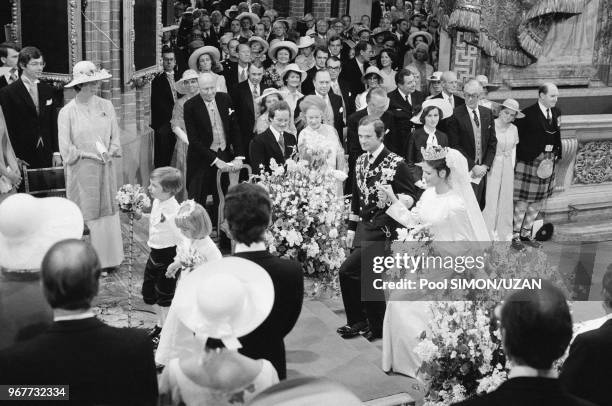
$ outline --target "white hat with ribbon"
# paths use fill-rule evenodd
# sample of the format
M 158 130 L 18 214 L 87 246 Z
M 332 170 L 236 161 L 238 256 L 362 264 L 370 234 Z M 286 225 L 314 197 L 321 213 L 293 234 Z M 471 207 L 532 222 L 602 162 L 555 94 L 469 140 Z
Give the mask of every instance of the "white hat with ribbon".
M 82 237 L 84 226 L 83 216 L 78 206 L 66 198 L 56 197 L 37 198 L 27 194 L 15 194 L 6 198 L 0 205 L 0 266 L 12 270 L 36 270 L 40 268 L 44 256 L 52 245 L 62 240 L 74 238 L 78 239 Z
M 73 80 L 64 86 L 69 88 L 79 84 L 104 80 L 112 78 L 112 76 L 109 72 L 104 69 L 99 69 L 93 62 L 89 61 L 80 61 L 75 64 L 73 68 Z
M 255 329 L 268 317 L 274 303 L 274 286 L 268 273 L 256 263 L 237 257 L 227 257 L 214 261 L 205 263 L 182 277 L 182 281 L 178 287 L 173 302 L 179 320 L 190 330 L 194 332 L 197 340 L 204 346 L 208 338 L 220 339 L 228 350 L 241 348 L 238 338 L 246 335 Z
M 453 109 L 450 103 L 443 99 L 439 98 L 433 98 L 424 101 L 418 114 L 414 116 L 411 120 L 414 123 L 418 124 L 422 124 L 420 120 L 421 120 L 421 116 L 423 111 L 426 107 L 433 106 L 437 107 L 442 113 L 442 115 L 439 120 L 445 119 L 453 115 Z

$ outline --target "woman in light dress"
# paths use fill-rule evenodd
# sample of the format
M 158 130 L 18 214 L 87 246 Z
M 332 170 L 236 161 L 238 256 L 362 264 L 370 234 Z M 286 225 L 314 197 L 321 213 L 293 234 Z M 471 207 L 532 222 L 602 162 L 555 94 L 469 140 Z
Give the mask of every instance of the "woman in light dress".
M 290 108 L 290 114 L 291 118 L 288 129 L 290 133 L 297 135 L 294 119 L 294 113 L 297 105 L 297 101 L 304 97 L 300 90 L 301 85 L 308 75 L 304 70 L 300 69 L 297 64 L 293 63 L 293 64 L 288 65 L 283 76 L 283 83 L 285 84 L 280 90 L 283 100 L 289 104 Z
M 296 44 L 290 41 L 280 40 L 273 40 L 268 51 L 268 55 L 275 63 L 265 71 L 262 82 L 265 86 L 279 88 L 283 87 L 283 82 L 282 78 L 288 65 L 295 59 L 298 53 L 298 49 Z
M 337 195 L 339 197 L 343 196 L 343 182 L 348 171 L 343 149 L 337 132 L 333 126 L 322 123 L 323 115 L 326 105 L 321 97 L 313 95 L 309 95 L 304 98 L 300 104 L 300 110 L 304 116 L 306 126 L 300 133 L 298 137 L 298 150 L 300 158 L 308 160 L 313 168 L 323 170 L 328 169 L 340 171 L 346 175 L 342 176 L 337 172 L 338 176 Z
M 117 192 L 116 175 L 113 159 L 121 157 L 120 132 L 113 105 L 110 101 L 97 96 L 101 80 L 109 79 L 111 75 L 104 70 L 99 70 L 91 61 L 80 61 L 73 67 L 73 79 L 66 87 L 74 87 L 77 92 L 76 97 L 62 108 L 58 117 L 58 135 L 59 149 L 65 166 L 67 197 L 78 205 L 82 212 L 86 224 L 90 231 L 91 243 L 98 255 L 102 268 L 118 267 L 124 259 L 119 214 L 115 198 Z
M 393 203 L 386 213 L 406 227 L 414 226 L 416 218 L 422 224 L 427 224 L 435 242 L 438 256 L 457 255 L 457 247 L 445 242 L 482 242 L 489 241 L 489 234 L 470 184 L 467 162 L 464 156 L 454 149 L 432 146 L 423 151 L 424 161 L 422 165 L 424 179 L 428 187 L 423 193 L 417 204 L 414 212 L 409 211 L 398 199 L 388 185 L 380 188 Z M 422 361 L 413 350 L 419 342 L 419 337 L 427 328 L 432 316 L 430 309 L 431 301 L 409 301 L 401 290 L 395 290 L 390 294 L 383 325 L 383 345 L 382 366 L 384 371 L 391 371 L 415 377 Z M 436 274 L 442 274 L 443 270 L 436 270 Z
M 519 108 L 519 103 L 513 99 L 507 99 L 501 105 L 499 117 L 495 119 L 495 129 L 497 141 L 497 145 L 495 157 L 487 178 L 486 193 L 486 206 L 483 212 L 484 219 L 491 233 L 498 241 L 511 241 L 513 230 L 513 195 L 514 169 L 516 153 L 516 146 L 519 141 L 517 127 L 511 123 L 516 119 L 524 117 Z
M 259 326 L 270 313 L 274 299 L 274 288 L 271 278 L 265 270 L 256 264 L 241 258 L 230 257 L 207 263 L 182 277 L 183 281 L 177 288 L 173 302 L 184 333 L 184 340 L 193 342 L 199 351 L 171 359 L 158 379 L 162 405 L 215 406 L 234 406 L 246 404 L 261 391 L 279 382 L 277 372 L 268 360 L 248 358 L 237 351 L 241 346 L 238 338 L 245 336 Z
M 188 68 L 183 74 L 181 79 L 175 85 L 175 90 L 184 96 L 177 100 L 174 106 L 171 121 L 171 128 L 177 138 L 173 155 L 171 161 L 171 166 L 178 168 L 185 177 L 186 171 L 186 165 L 187 153 L 189 142 L 187 137 L 184 119 L 184 105 L 186 101 L 197 95 L 199 91 L 198 80 L 199 74 L 195 71 Z M 185 187 L 183 186 L 182 190 L 178 192 L 175 196 L 179 202 L 187 200 L 187 192 Z
M 396 83 L 395 76 L 397 72 L 395 68 L 396 53 L 390 49 L 383 49 L 378 57 L 378 62 L 380 69 L 380 74 L 383 80 L 382 85 L 388 93 L 396 89 L 397 87 Z
M 263 91 L 261 96 L 255 99 L 254 103 L 260 114 L 255 123 L 254 132 L 256 135 L 265 132 L 269 128 L 270 124 L 268 117 L 268 109 L 275 103 L 284 99 L 282 97 L 280 91 L 274 88 L 268 88 Z
M 2 110 L 0 107 L 0 202 L 10 195 L 14 193 L 22 180 L 19 165 L 10 141 Z
M 217 92 L 227 93 L 228 91 L 224 76 L 217 74 L 222 68 L 219 63 L 220 57 L 220 52 L 216 47 L 210 46 L 204 46 L 197 49 L 190 55 L 188 64 L 190 69 L 194 70 L 200 74 L 209 73 L 213 75 L 216 79 L 216 86 Z

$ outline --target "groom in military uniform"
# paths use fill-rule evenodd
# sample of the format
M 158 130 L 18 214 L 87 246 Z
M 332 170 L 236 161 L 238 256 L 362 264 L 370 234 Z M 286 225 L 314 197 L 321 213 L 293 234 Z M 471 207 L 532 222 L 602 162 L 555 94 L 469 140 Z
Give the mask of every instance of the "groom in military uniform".
M 339 273 L 342 296 L 347 318 L 347 324 L 336 331 L 345 339 L 362 334 L 371 341 L 382 337 L 382 327 L 385 309 L 385 300 L 383 291 L 373 289 L 372 282 L 379 276 L 374 274 L 372 267 L 374 256 L 387 256 L 389 243 L 396 238 L 396 229 L 402 226 L 385 213 L 390 203 L 386 199 L 386 194 L 379 189 L 384 185 L 391 185 L 396 194 L 405 196 L 404 201 L 409 207 L 414 203 L 417 192 L 410 179 L 408 167 L 401 157 L 391 152 L 384 146 L 383 141 L 386 130 L 383 122 L 378 117 L 366 116 L 360 120 L 358 128 L 359 141 L 365 153 L 358 158 L 353 183 L 352 205 L 347 238 L 347 246 L 352 248 L 358 221 L 361 222 L 360 235 L 360 246 L 354 250 L 341 266 Z

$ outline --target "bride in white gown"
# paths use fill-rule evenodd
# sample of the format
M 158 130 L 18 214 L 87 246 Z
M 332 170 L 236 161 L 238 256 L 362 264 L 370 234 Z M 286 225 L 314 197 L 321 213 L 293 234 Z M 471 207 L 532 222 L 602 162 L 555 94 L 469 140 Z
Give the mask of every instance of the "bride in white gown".
M 466 241 L 483 242 L 491 240 L 470 183 L 467 162 L 461 153 L 453 149 L 435 146 L 423 151 L 424 161 L 421 165 L 423 169 L 423 178 L 428 186 L 417 203 L 415 211 L 421 224 L 427 224 L 436 244 L 437 254 L 457 255 L 457 253 L 441 253 L 441 249 L 449 249 L 442 242 Z M 383 326 L 383 347 L 382 366 L 384 371 L 391 371 L 415 377 L 422 362 L 413 350 L 419 342 L 419 335 L 428 328 L 428 324 L 432 317 L 430 309 L 430 301 L 401 301 L 403 292 L 398 290 L 391 293 L 387 306 Z M 407 209 L 398 199 L 388 186 L 382 189 L 393 203 L 386 213 L 402 224 L 409 227 L 415 222 L 415 214 Z
M 299 134 L 297 147 L 300 158 L 308 160 L 313 168 L 323 170 L 327 168 L 338 171 L 335 174 L 338 180 L 337 196 L 343 196 L 343 181 L 346 179 L 347 167 L 343 149 L 337 132 L 333 126 L 322 123 L 326 105 L 322 98 L 314 95 L 308 95 L 300 102 L 300 110 L 304 116 L 306 126 Z M 344 173 L 344 177 L 339 173 Z

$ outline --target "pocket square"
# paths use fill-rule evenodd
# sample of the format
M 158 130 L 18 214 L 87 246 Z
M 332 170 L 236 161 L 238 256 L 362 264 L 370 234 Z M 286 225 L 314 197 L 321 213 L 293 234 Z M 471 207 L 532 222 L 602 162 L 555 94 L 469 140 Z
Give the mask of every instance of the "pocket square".
M 389 133 L 390 131 L 388 128 L 385 132 L 385 135 Z
M 227 114 L 232 115 L 234 112 L 234 110 L 230 108 L 228 109 L 229 113 Z
M 52 99 L 48 99 L 46 102 L 46 106 L 48 106 L 52 105 L 53 101 Z

